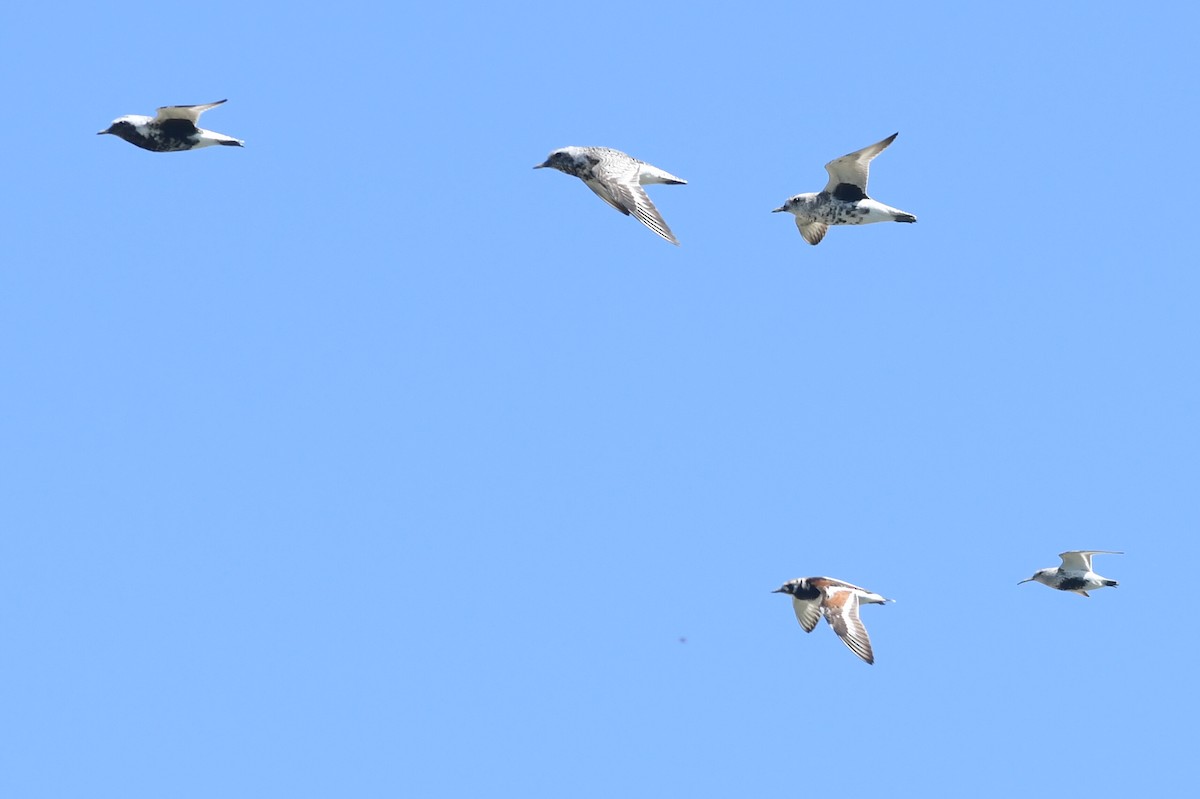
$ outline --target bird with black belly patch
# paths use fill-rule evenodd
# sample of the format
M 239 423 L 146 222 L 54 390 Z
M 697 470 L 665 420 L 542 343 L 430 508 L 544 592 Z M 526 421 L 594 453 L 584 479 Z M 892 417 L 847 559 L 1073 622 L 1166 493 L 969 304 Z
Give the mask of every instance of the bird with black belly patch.
M 881 141 L 826 163 L 829 180 L 822 192 L 795 195 L 773 211 L 793 213 L 799 232 L 810 245 L 818 245 L 831 225 L 857 225 L 889 221 L 911 223 L 918 221 L 914 215 L 886 205 L 870 198 L 867 194 L 869 167 L 872 160 L 895 140 L 897 133 Z
M 1104 587 L 1117 587 L 1119 582 L 1098 575 L 1092 569 L 1092 557 L 1096 554 L 1123 554 L 1123 552 L 1094 550 L 1095 551 L 1068 551 L 1060 554 L 1061 563 L 1059 567 L 1040 569 L 1030 578 L 1021 581 L 1017 584 L 1035 581 L 1057 590 L 1070 592 L 1089 597 L 1088 591 Z
M 202 113 L 226 102 L 222 100 L 212 103 L 197 105 L 160 107 L 155 117 L 140 115 L 128 115 L 116 118 L 107 129 L 99 131 L 97 135 L 112 134 L 143 149 L 158 152 L 172 152 L 185 151 L 215 145 L 244 147 L 244 141 L 223 134 L 199 128 L 198 121 Z

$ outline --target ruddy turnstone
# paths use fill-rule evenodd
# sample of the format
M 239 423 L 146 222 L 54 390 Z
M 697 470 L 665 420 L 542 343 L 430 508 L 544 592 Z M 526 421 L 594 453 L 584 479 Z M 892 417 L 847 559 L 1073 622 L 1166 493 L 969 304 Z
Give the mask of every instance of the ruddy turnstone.
M 861 603 L 880 604 L 893 601 L 854 585 L 828 577 L 806 577 L 789 581 L 773 592 L 791 595 L 796 616 L 804 632 L 811 632 L 822 615 L 846 645 L 858 656 L 868 664 L 873 664 L 874 658 L 870 640 L 859 614 L 859 607 Z

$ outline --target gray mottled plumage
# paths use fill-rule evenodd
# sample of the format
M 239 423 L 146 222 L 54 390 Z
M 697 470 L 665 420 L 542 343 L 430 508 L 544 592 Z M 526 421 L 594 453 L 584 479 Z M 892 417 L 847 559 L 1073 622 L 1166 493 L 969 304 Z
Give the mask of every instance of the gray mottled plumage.
M 815 245 L 820 242 L 831 225 L 855 225 L 886 221 L 915 223 L 916 216 L 875 201 L 866 194 L 870 162 L 897 138 L 897 133 L 875 144 L 833 160 L 825 165 L 830 179 L 822 192 L 794 195 L 773 212 L 792 212 L 799 231 L 808 243 Z
M 114 135 L 141 148 L 156 152 L 173 152 L 190 150 L 213 145 L 244 146 L 244 142 L 229 136 L 198 128 L 200 114 L 227 101 L 223 100 L 213 103 L 197 105 L 160 107 L 155 117 L 140 115 L 127 115 L 114 120 L 108 128 L 97 133 Z
M 620 151 L 605 147 L 590 147 L 570 146 L 552 151 L 545 161 L 533 168 L 551 168 L 579 178 L 595 193 L 608 204 L 625 215 L 632 215 L 660 236 L 674 244 L 680 244 L 642 187 L 651 183 L 686 184 L 684 180 Z

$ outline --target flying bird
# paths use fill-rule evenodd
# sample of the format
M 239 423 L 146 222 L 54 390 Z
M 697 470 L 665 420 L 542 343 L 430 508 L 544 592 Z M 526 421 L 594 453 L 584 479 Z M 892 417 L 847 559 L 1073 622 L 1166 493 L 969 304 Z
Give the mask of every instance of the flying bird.
M 648 184 L 686 184 L 687 181 L 617 150 L 605 147 L 589 147 L 571 146 L 554 150 L 543 163 L 536 165 L 535 169 L 548 167 L 579 178 L 604 201 L 623 214 L 635 216 L 640 222 L 665 239 L 678 246 L 678 241 L 642 187 Z
M 877 143 L 829 162 L 825 167 L 830 176 L 827 185 L 821 192 L 794 195 L 772 212 L 789 212 L 795 215 L 795 222 L 803 238 L 812 245 L 818 244 L 825 235 L 830 225 L 857 225 L 888 221 L 916 223 L 916 216 L 871 199 L 867 194 L 868 175 L 870 162 L 896 139 L 897 133 Z
M 159 108 L 155 117 L 140 115 L 128 115 L 117 118 L 107 129 L 99 131 L 98 135 L 111 134 L 144 149 L 156 152 L 170 152 L 190 150 L 213 145 L 244 146 L 244 141 L 222 134 L 199 128 L 198 121 L 202 113 L 227 101 L 223 100 L 214 103 L 186 106 L 168 106 Z
M 791 594 L 795 614 L 801 627 L 807 632 L 812 632 L 822 615 L 840 638 L 856 655 L 869 664 L 875 663 L 870 639 L 859 615 L 859 604 L 881 604 L 893 601 L 854 585 L 828 577 L 807 577 L 790 580 L 772 593 Z
M 1076 593 L 1089 598 L 1088 591 L 1104 587 L 1117 587 L 1119 582 L 1102 577 L 1092 571 L 1092 556 L 1096 554 L 1124 554 L 1123 552 L 1094 550 L 1092 551 L 1068 551 L 1060 554 L 1061 562 L 1059 567 L 1040 569 L 1030 578 L 1020 581 L 1018 585 L 1026 582 L 1035 581 L 1056 589 Z

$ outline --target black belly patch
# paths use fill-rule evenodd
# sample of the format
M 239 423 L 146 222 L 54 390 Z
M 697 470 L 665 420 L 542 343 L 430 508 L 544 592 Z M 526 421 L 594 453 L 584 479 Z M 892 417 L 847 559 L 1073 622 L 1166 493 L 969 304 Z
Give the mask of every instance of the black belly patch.
M 187 139 L 199 132 L 197 126 L 189 120 L 183 119 L 167 119 L 157 123 L 156 126 L 162 137 L 169 139 Z
M 1080 590 L 1086 588 L 1088 584 L 1087 581 L 1081 578 L 1067 578 L 1057 585 L 1058 590 L 1071 591 Z
M 840 183 L 833 190 L 832 195 L 835 199 L 846 202 L 855 202 L 868 198 L 864 191 L 859 187 L 853 184 L 845 183 Z

